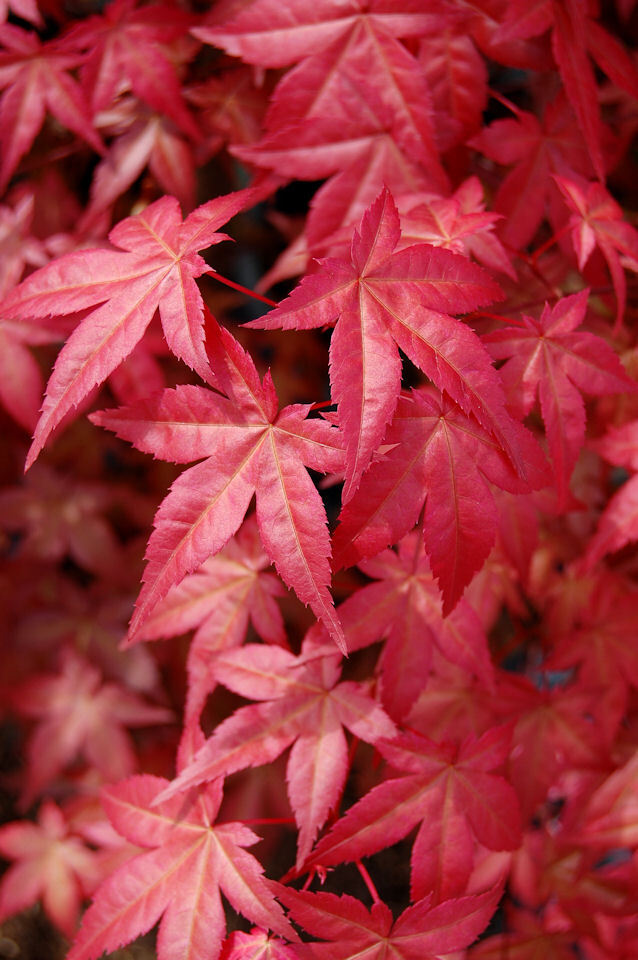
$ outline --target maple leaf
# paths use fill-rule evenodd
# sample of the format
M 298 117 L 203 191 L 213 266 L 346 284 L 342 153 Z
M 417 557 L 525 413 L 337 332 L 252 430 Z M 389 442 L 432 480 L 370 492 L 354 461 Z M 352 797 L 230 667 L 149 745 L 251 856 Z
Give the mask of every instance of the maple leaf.
M 389 908 L 383 901 L 375 902 L 369 911 L 360 901 L 349 895 L 337 896 L 331 893 L 299 891 L 272 883 L 280 901 L 287 906 L 293 919 L 311 934 L 328 942 L 299 944 L 295 947 L 301 960 L 352 960 L 364 956 L 370 960 L 384 960 L 388 955 L 399 960 L 433 960 L 466 947 L 485 929 L 503 893 L 500 887 L 476 895 L 461 897 L 433 905 L 431 896 L 420 899 L 401 913 L 395 921 Z
M 423 242 L 442 247 L 465 256 L 473 256 L 487 268 L 499 270 L 516 280 L 516 275 L 505 250 L 493 231 L 500 215 L 484 211 L 483 187 L 477 177 L 470 177 L 460 185 L 451 197 L 445 197 L 430 193 L 404 194 L 398 198 L 397 204 L 401 218 L 402 231 L 400 248 L 416 242 Z
M 338 430 L 319 419 L 308 420 L 309 405 L 292 405 L 277 413 L 277 398 L 269 373 L 261 384 L 251 359 L 228 332 L 215 324 L 211 328 L 208 347 L 215 373 L 215 384 L 225 390 L 229 399 L 202 387 L 183 385 L 137 405 L 91 415 L 94 423 L 107 427 L 142 450 L 160 458 L 182 463 L 206 457 L 205 461 L 181 474 L 157 512 L 154 531 L 148 543 L 145 582 L 130 629 L 131 639 L 168 589 L 220 550 L 240 526 L 255 491 L 257 520 L 264 548 L 282 578 L 326 625 L 339 646 L 345 651 L 343 633 L 328 589 L 330 546 L 323 503 L 303 464 L 321 472 L 340 469 L 343 458 Z
M 566 769 L 590 769 L 599 767 L 621 719 L 617 716 L 615 724 L 601 722 L 598 718 L 602 712 L 609 710 L 609 702 L 601 700 L 596 688 L 581 688 L 575 685 L 567 688 L 541 689 L 524 676 L 507 675 L 503 673 L 499 678 L 494 705 L 495 712 L 502 718 L 515 723 L 511 754 L 508 764 L 508 776 L 518 795 L 525 817 L 532 816 L 538 804 L 544 801 L 549 789 Z
M 173 4 L 149 4 L 136 10 L 138 0 L 114 0 L 105 6 L 103 13 L 94 15 L 75 23 L 62 40 L 62 48 L 83 53 L 82 80 L 90 95 L 94 113 L 107 109 L 124 88 L 129 87 L 137 97 L 159 113 L 171 119 L 177 127 L 198 142 L 201 138 L 200 132 L 182 97 L 176 67 L 166 49 L 171 42 L 183 36 L 193 18 Z
M 296 157 L 298 161 L 296 176 L 322 176 L 338 171 L 375 145 L 369 141 L 389 132 L 395 149 L 399 149 L 408 162 L 420 166 L 430 185 L 445 189 L 449 181 L 440 164 L 430 117 L 428 89 L 417 60 L 400 44 L 388 36 L 371 34 L 363 29 L 348 39 L 339 38 L 320 53 L 306 59 L 278 83 L 265 119 L 266 135 L 255 145 L 232 150 L 242 158 L 270 166 L 281 174 L 290 171 Z
M 333 539 L 334 567 L 348 566 L 375 555 L 410 531 L 418 519 L 424 504 L 423 539 L 432 570 L 441 587 L 444 616 L 453 608 L 468 583 L 487 557 L 494 543 L 499 517 L 497 506 L 490 488 L 492 484 L 515 493 L 526 492 L 529 488 L 517 475 L 497 442 L 474 418 L 467 416 L 454 402 L 430 389 L 402 396 L 384 442 L 392 448 L 373 464 L 365 475 L 355 496 L 343 508 Z M 526 465 L 537 486 L 546 482 L 542 454 L 532 437 L 521 425 L 511 420 L 510 436 L 517 435 L 520 451 L 525 450 Z
M 95 169 L 91 186 L 91 201 L 80 220 L 80 229 L 86 229 L 127 190 L 147 167 L 163 191 L 178 198 L 184 209 L 191 210 L 195 205 L 195 173 L 193 156 L 190 144 L 169 118 L 151 111 L 130 96 L 119 101 L 116 107 L 96 117 L 96 124 L 105 136 L 108 132 L 115 136 L 106 154 Z
M 67 128 L 86 140 L 97 153 L 102 153 L 104 148 L 99 136 L 93 127 L 90 113 L 81 88 L 66 71 L 76 66 L 82 58 L 75 55 L 66 53 L 56 41 L 41 43 L 36 33 L 27 31 L 11 24 L 1 24 L 0 29 L 0 43 L 5 48 L 0 54 L 0 87 L 7 87 L 0 103 L 0 123 L 3 154 L 0 164 L 0 191 L 5 189 L 21 158 L 29 149 L 43 122 L 47 108 Z
M 565 670 L 579 664 L 579 679 L 585 686 L 594 687 L 600 685 L 603 690 L 602 697 L 610 693 L 614 699 L 620 696 L 625 704 L 630 685 L 638 689 L 638 671 L 633 652 L 633 638 L 635 631 L 636 595 L 631 586 L 610 571 L 603 568 L 587 581 L 587 591 L 582 604 L 575 607 L 572 621 L 560 631 L 554 628 L 557 635 L 554 648 L 546 662 L 548 670 Z
M 255 926 L 250 933 L 235 930 L 225 942 L 221 953 L 220 960 L 299 960 L 299 955 L 296 946 L 289 945 L 279 938 L 270 936 L 267 932 Z
M 262 132 L 263 121 L 268 103 L 268 85 L 256 82 L 254 71 L 249 67 L 235 64 L 232 68 L 220 71 L 203 82 L 186 87 L 184 93 L 187 100 L 198 108 L 198 121 L 208 138 L 208 149 L 213 154 L 223 141 L 232 144 L 249 144 L 258 140 Z
M 377 668 L 380 678 L 381 700 L 393 719 L 401 719 L 406 715 L 427 683 L 431 667 L 433 647 L 437 647 L 443 656 L 480 678 L 487 689 L 493 686 L 493 672 L 484 632 L 476 615 L 468 603 L 462 599 L 447 618 L 442 615 L 440 591 L 433 578 L 429 563 L 423 554 L 419 533 L 412 533 L 403 538 L 398 545 L 398 555 L 392 550 L 385 550 L 372 560 L 359 563 L 359 569 L 379 582 L 361 587 L 338 608 L 350 652 L 371 644 L 383 637 L 387 638 Z
M 325 867 L 371 855 L 405 837 L 417 823 L 421 824 L 411 850 L 411 899 L 416 900 L 433 891 L 437 901 L 465 893 L 474 858 L 474 837 L 491 850 L 514 850 L 520 845 L 521 830 L 519 806 L 513 788 L 504 778 L 491 771 L 503 764 L 509 751 L 511 727 L 494 727 L 479 739 L 470 737 L 460 745 L 449 742 L 438 744 L 418 733 L 403 733 L 392 741 L 379 740 L 374 746 L 390 764 L 405 772 L 405 776 L 386 780 L 353 805 L 317 845 L 306 865 L 315 864 Z
M 217 960 L 226 929 L 220 889 L 235 909 L 254 922 L 291 940 L 297 939 L 268 886 L 258 861 L 243 849 L 257 842 L 260 838 L 240 822 L 215 823 L 222 798 L 222 781 L 158 803 L 157 799 L 169 782 L 162 778 L 147 775 L 133 777 L 102 792 L 102 802 L 116 831 L 133 843 L 147 849 L 120 867 L 99 886 L 67 960 L 92 960 L 127 943 L 151 929 L 162 915 L 157 942 L 158 960 Z
M 583 572 L 590 572 L 604 556 L 619 549 L 638 538 L 638 473 L 638 421 L 632 421 L 624 425 L 610 430 L 604 438 L 596 443 L 596 449 L 610 463 L 630 469 L 633 474 L 610 499 L 601 516 L 596 530 L 589 542 L 582 562 Z
M 187 663 L 188 689 L 185 711 L 186 725 L 197 718 L 213 686 L 215 655 L 219 650 L 242 645 L 250 619 L 260 637 L 270 643 L 286 645 L 283 619 L 275 601 L 284 591 L 281 581 L 271 573 L 262 572 L 271 563 L 262 548 L 255 516 L 251 515 L 243 524 L 238 534 L 214 557 L 209 558 L 195 573 L 185 577 L 157 606 L 139 632 L 136 639 L 145 640 L 174 636 L 196 627 L 196 631 L 190 646 Z
M 44 464 L 39 464 L 24 480 L 21 486 L 4 488 L 0 493 L 0 527 L 23 536 L 21 548 L 27 556 L 35 556 L 51 561 L 59 561 L 69 554 L 77 564 L 92 572 L 110 576 L 122 561 L 121 547 L 110 523 L 103 515 L 113 501 L 113 492 L 105 485 L 92 483 L 72 482 L 69 477 L 58 473 Z
M 439 3 L 435 3 L 426 12 L 419 0 L 369 0 L 364 4 L 343 3 L 339 0 L 330 0 L 318 6 L 304 0 L 290 0 L 285 9 L 272 0 L 249 0 L 226 22 L 193 28 L 193 32 L 200 40 L 223 48 L 231 55 L 241 57 L 244 61 L 267 67 L 280 67 L 287 66 L 327 46 L 335 40 L 365 32 L 375 38 L 390 36 L 403 38 L 419 36 L 441 23 Z
M 0 855 L 15 862 L 4 875 L 0 883 L 0 922 L 41 899 L 44 910 L 54 924 L 69 938 L 74 934 L 83 899 L 92 891 L 100 875 L 98 854 L 92 850 L 71 830 L 63 812 L 52 800 L 46 800 L 37 813 L 37 822 L 17 821 L 0 826 Z
M 602 145 L 602 126 L 598 105 L 598 92 L 595 77 L 588 54 L 592 55 L 598 65 L 614 83 L 635 97 L 638 89 L 638 72 L 625 47 L 597 22 L 588 16 L 591 8 L 580 0 L 542 0 L 531 5 L 525 0 L 510 0 L 505 9 L 505 16 L 497 35 L 501 40 L 537 36 L 552 27 L 552 52 L 559 69 L 565 90 L 573 108 L 599 180 L 604 181 L 604 159 Z
M 105 781 L 117 780 L 133 772 L 136 766 L 134 749 L 125 727 L 171 722 L 174 714 L 165 708 L 148 704 L 138 696 L 113 683 L 103 683 L 99 672 L 75 652 L 68 652 L 63 658 L 59 674 L 33 675 L 14 692 L 14 707 L 20 714 L 40 720 L 28 741 L 27 752 L 28 761 L 25 791 L 29 800 L 43 790 L 60 772 L 80 755 L 99 771 Z
M 440 387 L 498 437 L 511 459 L 524 471 L 511 420 L 505 408 L 499 380 L 475 334 L 449 313 L 466 311 L 499 297 L 499 288 L 481 268 L 450 252 L 422 244 L 393 253 L 400 236 L 399 215 L 389 191 L 385 189 L 366 213 L 352 240 L 351 263 L 337 259 L 320 261 L 322 269 L 306 278 L 278 308 L 248 325 L 264 328 L 309 329 L 338 321 L 330 343 L 330 375 L 333 395 L 339 404 L 339 418 L 346 437 L 346 482 L 343 501 L 350 499 L 382 438 L 396 405 L 400 389 L 401 365 L 398 346 Z
M 575 330 L 584 322 L 589 290 L 584 290 L 572 296 L 562 298 L 551 309 L 547 303 L 539 320 L 524 315 L 519 323 L 486 335 L 483 340 L 494 359 L 507 359 L 500 372 L 514 414 L 523 417 L 530 413 L 538 394 L 555 476 L 559 510 L 569 503 L 569 480 L 585 438 L 586 418 L 582 392 L 596 395 L 635 390 L 635 384 L 626 374 L 616 354 L 606 342 L 591 333 Z
M 578 258 L 579 270 L 583 270 L 595 246 L 599 247 L 609 267 L 617 302 L 616 329 L 621 325 L 625 313 L 627 292 L 623 265 L 638 273 L 638 231 L 624 221 L 623 211 L 599 182 L 587 183 L 580 179 L 554 175 L 554 179 L 560 188 L 573 214 L 570 220 L 572 241 Z
M 132 605 L 128 582 L 125 593 L 115 592 L 112 582 L 99 579 L 88 588 L 82 587 L 70 580 L 59 576 L 48 595 L 38 602 L 32 601 L 27 612 L 16 626 L 14 634 L 15 641 L 26 649 L 33 637 L 37 637 L 40 649 L 52 654 L 64 646 L 73 648 L 98 668 L 104 677 L 137 692 L 153 696 L 161 689 L 158 665 L 148 648 L 140 645 L 125 652 L 117 649 L 126 634 L 126 628 Z
M 228 238 L 217 229 L 251 202 L 253 194 L 250 188 L 212 200 L 196 209 L 182 222 L 177 199 L 165 196 L 147 207 L 141 214 L 124 219 L 112 229 L 108 237 L 117 250 L 80 250 L 61 257 L 31 275 L 6 298 L 2 306 L 5 313 L 15 319 L 67 314 L 102 304 L 84 318 L 61 350 L 49 381 L 41 415 L 26 465 L 31 465 L 51 432 L 64 416 L 120 364 L 140 340 L 158 307 L 166 339 L 173 353 L 206 377 L 210 373 L 204 343 L 203 302 L 194 279 L 210 269 L 196 251 Z
M 574 937 L 571 931 L 554 931 L 548 928 L 548 924 L 530 912 L 521 910 L 514 911 L 508 910 L 509 923 L 515 917 L 515 931 L 494 935 L 488 937 L 472 948 L 468 955 L 468 960 L 501 960 L 505 957 L 509 960 L 574 960 Z
M 343 725 L 364 741 L 374 743 L 381 737 L 393 737 L 395 726 L 361 684 L 339 681 L 340 657 L 333 647 L 318 646 L 306 640 L 299 658 L 282 648 L 250 644 L 240 649 L 220 652 L 210 666 L 215 679 L 242 696 L 265 701 L 264 705 L 252 705 L 240 709 L 215 728 L 214 733 L 172 784 L 166 796 L 185 788 L 229 774 L 244 768 L 270 762 L 294 742 L 287 769 L 289 797 L 299 828 L 297 865 L 304 861 L 318 832 L 342 792 L 348 767 L 348 751 Z
M 494 121 L 468 142 L 496 163 L 514 166 L 500 183 L 494 200 L 494 209 L 505 216 L 500 233 L 505 242 L 519 250 L 531 241 L 543 219 L 548 203 L 551 213 L 558 197 L 551 174 L 570 175 L 574 172 L 586 176 L 591 175 L 591 167 L 583 139 L 574 125 L 573 115 L 564 98 L 560 96 L 546 106 L 542 119 L 527 111 L 517 109 L 515 117 Z
M 486 109 L 488 75 L 485 64 L 471 37 L 467 35 L 461 24 L 455 24 L 435 31 L 420 39 L 418 55 L 432 99 L 433 119 L 437 143 L 440 150 L 444 151 L 464 142 L 481 128 L 482 112 Z

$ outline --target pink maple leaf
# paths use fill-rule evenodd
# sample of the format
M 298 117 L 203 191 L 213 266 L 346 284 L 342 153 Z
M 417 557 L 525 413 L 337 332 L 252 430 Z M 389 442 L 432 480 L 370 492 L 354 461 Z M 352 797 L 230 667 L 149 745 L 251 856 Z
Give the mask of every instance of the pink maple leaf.
M 64 50 L 85 53 L 82 68 L 82 81 L 89 92 L 94 113 L 108 108 L 124 88 L 130 87 L 136 96 L 160 114 L 169 118 L 185 133 L 197 142 L 202 136 L 182 97 L 176 67 L 171 57 L 170 44 L 184 35 L 193 18 L 174 4 L 153 3 L 141 7 L 136 0 L 114 0 L 106 5 L 103 12 L 76 22 L 60 41 Z
M 424 506 L 423 539 L 434 575 L 439 581 L 443 598 L 443 613 L 447 614 L 454 606 L 472 577 L 483 564 L 494 544 L 500 514 L 491 489 L 493 485 L 517 494 L 527 492 L 529 487 L 518 475 L 492 435 L 448 398 L 432 389 L 413 392 L 399 400 L 394 419 L 384 439 L 390 450 L 372 464 L 355 495 L 343 508 L 333 541 L 335 567 L 348 566 L 373 556 L 408 533 L 417 521 Z M 545 465 L 540 448 L 522 425 L 511 420 L 509 437 L 516 437 L 519 451 L 525 451 L 526 466 L 534 488 L 546 483 Z
M 196 632 L 190 645 L 187 663 L 188 691 L 184 722 L 189 723 L 199 715 L 206 697 L 214 687 L 215 654 L 221 650 L 242 645 L 250 620 L 259 635 L 267 642 L 286 645 L 283 618 L 275 600 L 285 592 L 279 578 L 264 569 L 271 564 L 262 547 L 255 515 L 250 515 L 239 531 L 216 556 L 210 558 L 194 573 L 185 577 L 157 606 L 137 635 L 139 641 L 173 636 L 194 628 Z
M 13 695 L 15 709 L 21 714 L 39 721 L 29 740 L 27 748 L 27 773 L 25 789 L 28 798 L 35 796 L 65 768 L 81 756 L 98 770 L 105 781 L 114 781 L 133 772 L 136 766 L 135 751 L 125 728 L 173 721 L 172 711 L 148 703 L 116 683 L 103 683 L 99 672 L 76 653 L 68 653 L 62 659 L 61 671 L 57 674 L 35 675 L 25 681 Z
M 0 28 L 0 43 L 5 48 L 0 54 L 0 87 L 6 88 L 0 106 L 0 135 L 4 153 L 0 164 L 0 191 L 5 189 L 21 158 L 28 150 L 42 125 L 47 109 L 54 114 L 61 124 L 87 141 L 100 155 L 104 148 L 99 136 L 93 126 L 90 112 L 81 88 L 67 71 L 78 65 L 82 57 L 65 52 L 58 41 L 41 42 L 36 33 L 10 24 L 2 24 Z
M 36 823 L 17 821 L 0 826 L 0 855 L 15 862 L 4 875 L 0 883 L 0 922 L 40 900 L 51 921 L 69 938 L 74 934 L 83 899 L 91 893 L 100 877 L 99 855 L 86 846 L 79 836 L 73 834 L 62 811 L 53 801 L 47 800 L 39 809 Z
M 228 238 L 217 229 L 251 202 L 254 193 L 249 189 L 215 199 L 195 209 L 183 223 L 176 198 L 163 197 L 137 215 L 119 222 L 108 235 L 116 250 L 79 250 L 61 257 L 27 278 L 2 304 L 4 313 L 15 319 L 67 314 L 97 306 L 83 319 L 61 350 L 49 381 L 41 415 L 27 461 L 27 467 L 33 462 L 49 435 L 67 413 L 113 372 L 141 339 L 158 307 L 166 339 L 172 351 L 204 376 L 210 376 L 204 343 L 203 302 L 194 279 L 210 269 L 197 251 Z
M 91 415 L 94 422 L 111 429 L 143 450 L 163 459 L 181 463 L 208 458 L 182 474 L 157 512 L 154 532 L 148 544 L 145 582 L 130 629 L 131 639 L 170 588 L 220 550 L 240 526 L 255 491 L 257 520 L 263 545 L 285 583 L 323 620 L 337 643 L 345 650 L 344 636 L 328 589 L 330 545 L 322 501 L 303 464 L 323 473 L 341 468 L 343 458 L 339 432 L 321 419 L 307 419 L 310 406 L 292 405 L 277 413 L 277 397 L 269 373 L 261 384 L 252 360 L 227 331 L 213 323 L 208 344 L 215 376 L 209 371 L 208 379 L 228 393 L 228 398 L 203 387 L 182 386 L 137 405 Z
M 378 581 L 361 587 L 338 608 L 350 652 L 386 637 L 386 641 L 378 665 L 381 699 L 391 716 L 398 720 L 404 718 L 428 682 L 435 647 L 442 656 L 478 677 L 488 689 L 493 687 L 493 671 L 488 652 L 487 639 L 476 614 L 465 600 L 461 599 L 449 616 L 443 617 L 440 591 L 431 573 L 429 562 L 423 553 L 420 535 L 415 532 L 407 535 L 399 542 L 397 552 L 384 550 L 372 560 L 362 561 L 357 565 L 365 574 Z
M 240 822 L 215 823 L 222 798 L 222 781 L 163 801 L 157 799 L 170 783 L 164 779 L 147 775 L 133 777 L 103 791 L 102 802 L 115 829 L 129 841 L 146 849 L 111 874 L 97 890 L 67 960 L 93 960 L 149 931 L 162 916 L 157 941 L 158 960 L 218 960 L 226 925 L 220 893 L 249 920 L 292 940 L 297 939 L 266 882 L 260 863 L 243 849 L 256 843 L 260 838 Z
M 638 231 L 625 221 L 622 209 L 613 199 L 606 189 L 598 182 L 587 183 L 580 178 L 563 176 L 554 176 L 573 214 L 570 219 L 572 241 L 578 258 L 579 268 L 582 272 L 596 245 L 600 249 L 608 265 L 617 301 L 616 328 L 622 323 L 626 307 L 627 287 L 623 267 L 627 267 L 638 273 Z
M 340 657 L 333 647 L 318 646 L 307 640 L 299 657 L 281 648 L 252 645 L 219 653 L 210 667 L 214 678 L 240 695 L 266 702 L 239 709 L 216 728 L 213 734 L 173 783 L 166 796 L 185 788 L 249 767 L 273 761 L 281 752 L 294 743 L 288 763 L 287 780 L 290 800 L 299 828 L 297 865 L 307 857 L 316 835 L 338 800 L 345 782 L 348 750 L 343 725 L 364 741 L 372 743 L 395 732 L 394 724 L 361 684 L 340 681 Z

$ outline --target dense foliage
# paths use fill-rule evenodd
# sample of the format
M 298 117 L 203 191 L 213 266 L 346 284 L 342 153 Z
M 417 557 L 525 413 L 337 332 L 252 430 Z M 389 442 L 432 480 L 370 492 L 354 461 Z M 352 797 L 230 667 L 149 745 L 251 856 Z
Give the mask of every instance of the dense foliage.
M 431 960 L 628 960 L 638 954 L 638 337 L 635 139 L 638 126 L 637 4 L 632 0 L 219 0 L 212 4 L 8 0 L 0 5 L 0 334 L 3 755 L 0 906 L 1 954 L 91 960 L 140 940 L 138 956 L 170 960 Z

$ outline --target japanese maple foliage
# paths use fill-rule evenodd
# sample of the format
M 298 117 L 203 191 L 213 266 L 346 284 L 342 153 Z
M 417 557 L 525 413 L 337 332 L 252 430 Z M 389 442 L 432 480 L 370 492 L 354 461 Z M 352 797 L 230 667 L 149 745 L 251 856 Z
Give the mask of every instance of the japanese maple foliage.
M 482 958 L 617 960 L 635 955 L 638 902 L 638 562 L 638 237 L 634 139 L 638 133 L 637 5 L 634 0 L 215 0 L 114 0 L 77 5 L 58 0 L 8 0 L 0 5 L 0 403 L 0 510 L 3 750 L 0 933 L 20 951 L 34 921 L 50 924 L 38 957 L 92 960 L 132 943 L 148 960 L 312 960 Z

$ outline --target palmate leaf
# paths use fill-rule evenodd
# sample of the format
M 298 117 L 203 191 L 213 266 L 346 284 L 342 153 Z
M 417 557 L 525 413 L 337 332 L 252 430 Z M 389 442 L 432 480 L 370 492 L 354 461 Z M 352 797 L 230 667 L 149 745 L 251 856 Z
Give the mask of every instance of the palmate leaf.
M 387 956 L 399 960 L 431 960 L 468 946 L 486 926 L 495 909 L 502 892 L 499 887 L 477 895 L 462 897 L 433 905 L 431 896 L 424 897 L 409 907 L 394 921 L 390 908 L 384 902 L 376 902 L 369 911 L 358 899 L 348 895 L 338 897 L 331 893 L 299 891 L 276 884 L 271 884 L 279 900 L 289 908 L 291 917 L 311 934 L 329 942 L 300 944 L 295 947 L 300 960 L 357 960 L 364 957 L 368 960 L 386 960 Z
M 423 538 L 434 576 L 438 578 L 443 596 L 443 613 L 449 613 L 474 575 L 486 559 L 494 543 L 498 522 L 498 509 L 491 490 L 492 485 L 516 493 L 525 493 L 529 488 L 518 476 L 497 442 L 473 417 L 469 417 L 453 402 L 431 389 L 414 392 L 400 399 L 385 441 L 392 449 L 370 467 L 354 497 L 345 505 L 333 541 L 335 567 L 350 566 L 376 554 L 408 533 L 417 521 L 424 505 Z M 540 448 L 530 433 L 512 419 L 510 429 L 516 435 L 533 487 L 542 486 L 546 479 L 544 461 Z
M 360 684 L 340 681 L 340 656 L 333 646 L 318 646 L 306 640 L 299 658 L 282 648 L 251 644 L 240 649 L 220 652 L 211 665 L 211 675 L 238 695 L 264 702 L 239 709 L 219 725 L 163 796 L 169 797 L 179 791 L 248 767 L 270 762 L 293 743 L 287 769 L 288 792 L 299 830 L 297 864 L 303 863 L 319 830 L 342 792 L 348 768 L 348 749 L 343 727 L 350 729 L 358 738 L 373 744 L 381 737 L 393 737 L 396 728 L 383 709 Z
M 67 341 L 56 361 L 26 464 L 30 467 L 50 434 L 63 417 L 114 371 L 141 339 L 158 307 L 166 339 L 172 352 L 204 377 L 211 375 L 204 344 L 203 302 L 194 279 L 210 269 L 197 251 L 228 238 L 217 229 L 251 202 L 254 196 L 250 188 L 212 200 L 194 210 L 183 223 L 177 199 L 163 196 L 139 214 L 119 222 L 108 236 L 115 249 L 79 250 L 61 257 L 34 273 L 10 293 L 1 306 L 5 315 L 15 319 L 39 318 L 51 315 L 62 316 L 92 307 L 98 307 L 85 317 Z
M 353 237 L 350 261 L 333 259 L 320 261 L 322 270 L 307 277 L 279 307 L 250 325 L 262 328 L 309 329 L 338 322 L 330 344 L 330 379 L 346 443 L 346 477 L 344 503 L 353 496 L 394 412 L 400 389 L 401 369 L 398 347 L 442 390 L 446 391 L 466 413 L 471 413 L 494 436 L 523 477 L 527 469 L 521 449 L 519 429 L 506 410 L 500 381 L 477 334 L 449 314 L 469 311 L 500 297 L 500 288 L 482 268 L 448 251 L 421 243 L 395 252 L 400 236 L 399 216 L 390 192 L 386 188 L 367 211 Z
M 513 788 L 505 779 L 492 771 L 502 765 L 508 754 L 512 728 L 495 726 L 479 739 L 469 737 L 463 744 L 436 743 L 417 733 L 403 734 L 392 741 L 377 741 L 376 747 L 389 763 L 405 772 L 405 776 L 386 780 L 353 805 L 316 847 L 308 863 L 324 867 L 368 856 L 402 839 L 417 824 L 421 824 L 412 849 L 411 897 L 417 900 L 433 889 L 438 899 L 457 896 L 465 890 L 474 860 L 474 837 L 492 850 L 511 850 L 519 847 L 521 836 L 520 811 Z
M 483 339 L 494 358 L 507 360 L 500 372 L 513 409 L 524 416 L 530 412 L 538 395 L 554 469 L 559 508 L 565 508 L 569 500 L 569 483 L 572 471 L 584 442 L 586 421 L 584 402 L 581 394 L 599 395 L 634 390 L 636 385 L 626 374 L 617 355 L 605 341 L 591 333 L 577 330 L 585 319 L 589 290 L 584 290 L 575 295 L 563 298 L 551 308 L 546 304 L 540 319 L 524 316 L 519 324 L 487 334 Z
M 330 579 L 330 545 L 323 503 L 303 464 L 322 473 L 341 469 L 343 457 L 339 432 L 321 419 L 306 420 L 310 406 L 292 405 L 277 413 L 277 399 L 269 373 L 261 384 L 252 360 L 227 331 L 213 323 L 210 327 L 209 350 L 214 371 L 207 376 L 226 391 L 228 398 L 203 387 L 187 385 L 168 390 L 151 400 L 120 409 L 93 414 L 92 419 L 145 452 L 179 463 L 208 458 L 183 473 L 159 508 L 148 547 L 144 584 L 130 628 L 131 640 L 168 590 L 220 550 L 238 529 L 255 492 L 257 524 L 264 548 L 282 578 L 325 624 L 342 651 L 346 644 L 328 587 Z
M 158 960 L 216 960 L 226 930 L 220 890 L 237 910 L 260 925 L 292 940 L 296 937 L 267 884 L 260 863 L 243 849 L 256 843 L 259 837 L 241 823 L 214 823 L 222 800 L 222 781 L 157 804 L 156 799 L 170 782 L 161 778 L 145 775 L 128 779 L 104 791 L 103 803 L 114 828 L 131 842 L 148 849 L 119 867 L 98 889 L 67 960 L 93 960 L 149 931 L 162 916 L 157 943 Z
M 217 652 L 243 644 L 250 619 L 257 633 L 267 642 L 286 646 L 286 636 L 283 618 L 275 599 L 285 593 L 280 578 L 263 570 L 271 564 L 262 547 L 255 516 L 251 515 L 220 553 L 206 560 L 200 568 L 177 584 L 157 606 L 137 635 L 139 641 L 175 636 L 194 628 L 196 632 L 190 645 L 187 662 L 188 690 L 185 708 L 185 725 L 198 718 L 207 697 L 216 684 L 211 668 Z
M 384 550 L 372 560 L 362 561 L 357 565 L 365 574 L 377 581 L 360 588 L 339 606 L 339 616 L 343 624 L 350 652 L 386 638 L 377 669 L 381 700 L 391 716 L 397 721 L 404 718 L 428 682 L 435 648 L 449 661 L 479 678 L 488 690 L 493 688 L 493 671 L 484 630 L 473 608 L 462 598 L 448 617 L 443 617 L 440 591 L 432 575 L 429 562 L 424 555 L 419 533 L 413 531 L 399 542 L 397 550 Z

